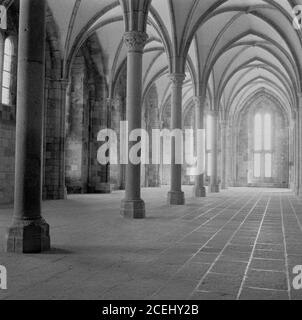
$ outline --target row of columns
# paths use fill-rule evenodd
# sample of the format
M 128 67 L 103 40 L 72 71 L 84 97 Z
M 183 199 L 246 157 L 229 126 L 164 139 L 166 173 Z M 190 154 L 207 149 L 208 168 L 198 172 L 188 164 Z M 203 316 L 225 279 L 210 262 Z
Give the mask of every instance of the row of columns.
M 20 5 L 19 31 L 17 108 L 16 133 L 15 200 L 13 223 L 7 234 L 7 251 L 14 252 L 31 253 L 44 251 L 50 249 L 50 241 L 49 226 L 41 215 L 42 189 L 43 135 L 43 129 L 45 65 L 45 40 L 46 0 L 21 0 Z M 127 47 L 127 119 L 129 132 L 136 129 L 141 129 L 142 110 L 141 106 L 142 80 L 142 66 L 143 50 L 148 38 L 147 33 L 140 31 L 131 31 L 124 34 L 124 41 Z M 141 199 L 140 166 L 130 163 L 126 167 L 126 176 L 125 197 L 121 205 L 121 213 L 124 217 L 138 219 L 145 218 L 145 202 Z M 171 189 L 168 195 L 168 204 L 173 205 L 182 205 L 186 202 L 182 188 L 182 167 L 175 160 L 176 140 L 172 139 Z M 172 110 L 171 129 L 182 129 L 182 91 L 185 74 L 172 74 L 170 78 L 172 83 Z M 213 118 L 212 165 L 211 190 L 216 193 L 219 189 L 217 176 L 218 134 L 218 116 L 215 112 Z M 196 129 L 204 129 L 204 121 L 202 100 L 198 96 L 195 100 L 196 106 Z M 202 197 L 206 195 L 204 183 L 204 174 L 197 176 L 194 191 L 195 196 Z M 135 142 L 129 142 L 129 151 Z M 198 154 L 202 154 L 199 149 Z
M 133 130 L 140 129 L 142 125 L 141 121 L 142 117 L 141 99 L 142 85 L 142 64 L 143 50 L 147 40 L 147 35 L 143 32 L 132 31 L 125 34 L 124 40 L 128 50 L 127 57 L 127 104 L 126 109 L 129 133 Z M 124 217 L 137 219 L 141 219 L 145 218 L 145 204 L 141 197 L 141 164 L 135 165 L 129 162 L 126 166 L 126 175 L 125 198 L 121 204 L 121 213 Z M 171 148 L 171 188 L 168 194 L 168 205 L 185 205 L 185 197 L 182 188 L 182 165 L 177 163 L 175 151 L 177 147 L 175 137 L 173 137 Z M 170 74 L 171 86 L 171 130 L 182 129 L 182 91 L 185 74 Z M 218 171 L 217 167 L 218 163 L 218 113 L 213 113 L 212 168 L 210 192 L 219 192 Z M 203 107 L 201 104 L 201 97 L 195 97 L 196 129 L 204 129 L 204 124 Z M 204 184 L 204 172 L 196 177 L 194 189 L 194 194 L 197 198 L 206 196 L 206 190 Z M 129 142 L 129 149 L 137 142 Z M 198 146 L 199 149 L 204 146 Z M 199 151 L 198 154 L 203 154 Z
M 146 34 L 141 32 L 130 32 L 125 34 L 124 40 L 128 49 L 127 72 L 127 116 L 129 131 L 141 128 L 141 118 L 142 113 L 141 102 L 142 74 L 142 63 L 143 49 L 147 39 Z M 121 213 L 124 217 L 140 219 L 145 217 L 145 202 L 141 199 L 140 166 L 129 163 L 126 168 L 126 185 L 125 198 L 122 202 Z M 176 162 L 176 140 L 173 136 L 171 147 L 171 188 L 168 194 L 168 205 L 185 205 L 185 200 L 184 192 L 182 190 L 182 165 Z M 175 73 L 170 75 L 171 85 L 171 130 L 182 129 L 182 92 L 185 75 L 181 73 Z M 218 126 L 219 116 L 218 112 L 212 112 L 213 125 L 212 126 L 212 149 L 211 166 L 212 170 L 211 175 L 210 192 L 219 192 L 218 169 Z M 226 189 L 226 144 L 227 124 L 224 120 L 222 123 L 222 148 L 223 152 L 222 157 L 222 187 Z M 195 97 L 196 129 L 204 129 L 204 110 L 201 97 Z M 204 173 L 196 176 L 194 190 L 195 197 L 206 197 L 206 190 L 204 184 Z M 197 145 L 197 154 L 200 156 L 205 154 L 199 150 L 205 147 L 201 145 Z M 130 149 L 134 143 L 128 145 Z

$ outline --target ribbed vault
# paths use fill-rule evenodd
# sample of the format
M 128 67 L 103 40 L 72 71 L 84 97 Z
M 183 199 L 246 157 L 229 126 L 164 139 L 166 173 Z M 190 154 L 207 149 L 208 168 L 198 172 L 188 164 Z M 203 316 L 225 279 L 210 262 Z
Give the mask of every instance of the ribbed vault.
M 97 37 L 106 65 L 106 76 L 110 95 L 114 90 L 114 86 L 119 73 L 126 60 L 126 49 L 122 39 L 125 31 L 144 28 L 143 19 L 147 19 L 148 42 L 145 48 L 143 67 L 143 98 L 154 83 L 158 88 L 160 107 L 164 106 L 169 96 L 170 89 L 169 73 L 186 73 L 187 78 L 183 92 L 184 107 L 194 95 L 201 96 L 208 101 L 211 109 L 221 110 L 221 117 L 226 117 L 249 97 L 260 90 L 267 90 L 289 110 L 294 111 L 297 107 L 299 94 L 302 90 L 302 32 L 293 28 L 293 8 L 297 5 L 302 5 L 302 0 L 248 0 L 244 1 L 234 0 L 155 0 L 151 1 L 83 0 L 48 0 L 48 5 L 58 29 L 61 57 L 64 66 L 63 77 L 68 77 L 73 59 L 85 41 L 93 35 Z M 4 0 L 4 4 L 9 6 L 13 1 Z M 140 20 L 141 26 L 132 25 Z M 105 66 L 99 66 L 103 71 Z

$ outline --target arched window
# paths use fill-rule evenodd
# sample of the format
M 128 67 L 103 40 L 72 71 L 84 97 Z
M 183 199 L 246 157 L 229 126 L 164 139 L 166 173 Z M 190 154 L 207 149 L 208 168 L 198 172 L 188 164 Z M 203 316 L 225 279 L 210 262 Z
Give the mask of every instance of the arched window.
M 272 178 L 272 118 L 271 114 L 267 113 L 256 113 L 254 120 L 254 177 L 259 179 L 262 178 Z
M 2 103 L 7 105 L 11 104 L 11 92 L 12 72 L 12 68 L 13 48 L 13 44 L 11 39 L 10 38 L 6 38 L 4 45 L 4 57 L 3 61 L 2 80 Z
M 207 176 L 210 177 L 211 175 L 212 168 L 211 167 L 212 147 L 212 137 L 213 123 L 213 119 L 211 115 L 208 115 L 206 119 L 206 161 L 207 167 L 206 165 Z

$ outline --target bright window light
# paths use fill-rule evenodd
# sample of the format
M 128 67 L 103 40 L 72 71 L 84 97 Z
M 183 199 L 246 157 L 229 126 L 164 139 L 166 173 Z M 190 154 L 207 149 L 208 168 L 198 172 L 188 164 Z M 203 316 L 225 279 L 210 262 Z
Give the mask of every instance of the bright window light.
M 265 178 L 271 178 L 272 176 L 272 155 L 270 153 L 266 153 L 268 154 L 265 154 Z
M 262 119 L 261 114 L 256 114 L 255 119 L 254 137 L 254 147 L 255 151 L 260 151 L 262 148 Z
M 208 151 L 212 150 L 212 136 L 213 124 L 213 120 L 211 115 L 208 115 L 206 119 L 206 137 L 207 135 L 206 143 L 206 147 Z
M 270 114 L 266 114 L 264 117 L 264 148 L 266 151 L 270 151 L 271 150 L 272 130 L 272 125 L 271 116 Z
M 255 155 L 254 153 L 254 174 L 255 178 L 260 178 L 261 176 L 261 155 L 260 153 L 256 153 Z
M 212 173 L 212 165 L 211 163 L 212 157 L 211 153 L 208 153 L 207 156 L 207 176 L 211 177 Z
M 5 41 L 4 48 L 4 58 L 3 62 L 2 79 L 2 103 L 7 105 L 10 104 L 10 93 L 11 79 L 12 63 L 13 47 L 11 39 L 7 38 Z

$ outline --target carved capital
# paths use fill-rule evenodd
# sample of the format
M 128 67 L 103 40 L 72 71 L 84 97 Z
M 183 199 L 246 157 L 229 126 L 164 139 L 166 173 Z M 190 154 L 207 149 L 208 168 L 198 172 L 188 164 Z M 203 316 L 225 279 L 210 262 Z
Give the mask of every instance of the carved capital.
M 106 102 L 108 106 L 109 106 L 113 105 L 115 101 L 114 100 L 113 98 L 106 98 Z
M 173 86 L 181 87 L 182 86 L 185 79 L 185 74 L 181 74 L 180 72 L 180 74 L 174 73 L 175 74 L 170 74 L 169 78 L 170 78 L 171 81 Z
M 294 111 L 293 109 L 292 118 L 294 122 L 297 120 L 298 116 L 298 110 L 295 109 Z
M 62 87 L 63 88 L 66 90 L 69 84 L 69 80 L 67 79 L 62 79 L 60 80 Z
M 134 31 L 130 31 L 132 32 L 126 32 L 124 35 L 124 42 L 129 51 L 138 52 L 143 52 L 143 50 L 145 46 L 148 39 L 148 35 L 146 33 L 142 32 Z
M 202 98 L 201 96 L 195 96 L 194 95 L 193 100 L 195 107 L 200 108 L 201 108 Z
M 210 110 L 209 109 L 208 114 L 215 118 L 218 118 L 219 116 L 219 111 L 217 110 Z
M 228 125 L 228 121 L 226 120 L 220 120 L 220 124 L 222 128 L 226 129 Z
M 48 81 L 56 85 L 56 87 L 60 87 L 62 90 L 66 90 L 69 84 L 69 80 L 67 79 L 61 78 L 63 79 L 49 79 Z

